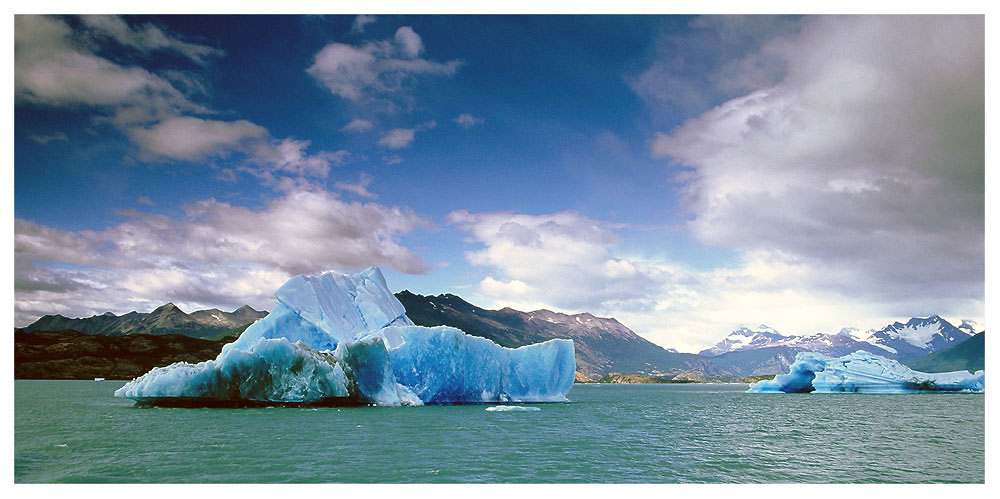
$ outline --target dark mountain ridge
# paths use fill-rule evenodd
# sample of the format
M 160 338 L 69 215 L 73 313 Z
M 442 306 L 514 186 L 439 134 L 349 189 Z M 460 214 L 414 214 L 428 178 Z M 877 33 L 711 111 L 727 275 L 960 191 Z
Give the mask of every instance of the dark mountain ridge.
M 142 334 L 147 335 L 157 335 L 180 334 L 196 338 L 207 338 L 223 336 L 228 332 L 240 330 L 256 320 L 267 315 L 267 311 L 258 311 L 247 305 L 241 307 L 231 312 L 224 312 L 217 309 L 200 310 L 187 314 L 172 303 L 167 303 L 148 313 L 131 312 L 118 316 L 110 312 L 86 318 L 68 318 L 61 315 L 46 315 L 22 329 L 26 332 L 72 330 L 93 335 L 118 336 Z

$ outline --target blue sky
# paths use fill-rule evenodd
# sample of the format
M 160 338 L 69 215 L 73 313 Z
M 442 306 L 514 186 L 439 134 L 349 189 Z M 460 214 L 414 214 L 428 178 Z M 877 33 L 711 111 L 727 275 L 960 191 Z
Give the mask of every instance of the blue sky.
M 73 316 L 144 311 L 170 300 L 185 309 L 273 306 L 272 291 L 291 275 L 381 265 L 392 288 L 433 294 L 451 292 L 486 307 L 542 308 L 613 316 L 658 344 L 690 351 L 710 345 L 741 323 L 765 323 L 787 334 L 882 326 L 884 321 L 937 313 L 952 319 L 983 320 L 983 26 L 982 17 L 380 16 L 18 16 L 15 21 L 15 323 L 21 326 L 48 312 Z

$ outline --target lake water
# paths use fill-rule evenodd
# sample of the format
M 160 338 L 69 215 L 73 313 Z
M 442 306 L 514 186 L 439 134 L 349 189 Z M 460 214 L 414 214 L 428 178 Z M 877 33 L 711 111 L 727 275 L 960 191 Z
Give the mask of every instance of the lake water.
M 984 395 L 968 394 L 861 395 L 853 394 L 745 394 L 746 385 L 575 385 L 569 394 L 572 404 L 532 404 L 539 412 L 490 412 L 489 406 L 218 409 L 140 408 L 112 395 L 123 381 L 15 381 L 14 482 L 103 482 L 146 483 L 182 482 L 517 483 L 631 483 L 726 482 L 761 483 L 984 482 Z

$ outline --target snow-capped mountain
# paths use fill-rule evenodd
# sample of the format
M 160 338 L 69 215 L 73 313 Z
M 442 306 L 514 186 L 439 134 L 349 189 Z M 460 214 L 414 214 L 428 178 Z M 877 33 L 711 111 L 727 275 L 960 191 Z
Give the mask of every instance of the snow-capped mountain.
M 711 356 L 715 356 L 734 351 L 758 349 L 773 346 L 778 346 L 789 337 L 782 335 L 772 328 L 762 324 L 753 330 L 747 326 L 741 326 L 735 330 L 720 342 L 708 349 L 699 352 L 699 355 Z
M 864 350 L 890 358 L 901 360 L 916 358 L 961 342 L 971 337 L 976 331 L 976 323 L 964 320 L 961 327 L 956 327 L 935 314 L 927 318 L 911 318 L 907 323 L 895 322 L 881 329 L 860 330 L 856 328 L 843 328 L 836 334 L 817 333 L 809 335 L 782 335 L 772 328 L 763 325 L 754 329 L 743 326 L 735 330 L 714 346 L 698 353 L 707 356 L 716 356 L 730 352 L 775 347 L 788 347 L 800 351 L 813 351 L 832 356 L 842 356 L 858 350 Z
M 767 326 L 763 325 L 755 329 L 742 326 L 734 331 L 720 342 L 711 348 L 698 352 L 702 356 L 716 356 L 731 352 L 777 347 L 787 347 L 799 351 L 813 351 L 832 356 L 840 356 L 860 350 L 882 353 L 882 350 L 871 344 L 859 341 L 847 335 L 834 335 L 819 333 L 798 336 L 792 335 L 786 336 Z
M 854 339 L 876 345 L 892 355 L 891 357 L 901 360 L 916 358 L 966 340 L 975 334 L 975 323 L 971 321 L 963 321 L 963 328 L 956 327 L 936 314 L 926 318 L 912 318 L 905 323 L 897 321 L 879 330 L 870 330 L 863 333 L 855 330 L 852 335 Z

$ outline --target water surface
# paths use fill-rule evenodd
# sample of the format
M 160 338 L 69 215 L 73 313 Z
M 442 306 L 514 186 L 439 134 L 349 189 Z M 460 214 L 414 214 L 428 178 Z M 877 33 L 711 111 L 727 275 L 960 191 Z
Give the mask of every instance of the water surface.
M 745 394 L 746 385 L 574 385 L 568 404 L 519 404 L 539 411 L 490 412 L 485 406 L 316 408 L 191 409 L 140 408 L 111 394 L 125 382 L 16 380 L 14 473 L 16 482 L 113 482 L 136 483 L 218 482 L 483 483 L 651 483 L 708 482 L 775 483 L 984 482 L 984 396 L 975 394 L 861 395 L 855 394 Z

